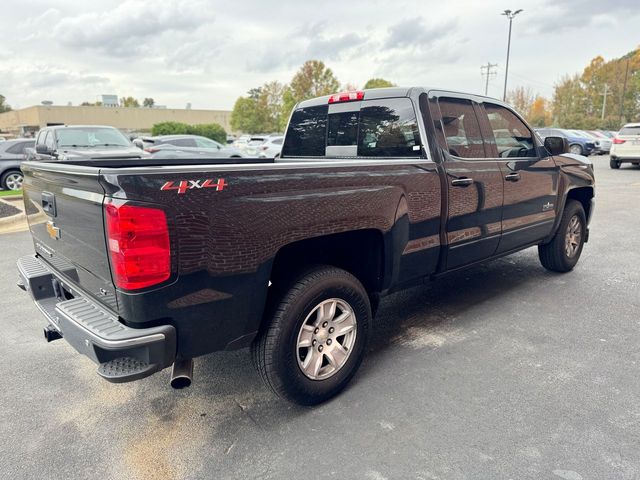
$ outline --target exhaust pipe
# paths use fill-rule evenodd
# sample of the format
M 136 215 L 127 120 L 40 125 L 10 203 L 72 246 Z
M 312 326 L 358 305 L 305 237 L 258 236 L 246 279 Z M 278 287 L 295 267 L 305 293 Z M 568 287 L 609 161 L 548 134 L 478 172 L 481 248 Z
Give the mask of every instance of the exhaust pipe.
M 182 389 L 190 386 L 192 382 L 193 370 L 193 358 L 185 359 L 178 360 L 173 364 L 170 384 L 173 389 Z
M 62 336 L 60 332 L 54 327 L 50 324 L 43 329 L 44 336 L 47 342 L 51 342 L 58 339 L 62 338 Z

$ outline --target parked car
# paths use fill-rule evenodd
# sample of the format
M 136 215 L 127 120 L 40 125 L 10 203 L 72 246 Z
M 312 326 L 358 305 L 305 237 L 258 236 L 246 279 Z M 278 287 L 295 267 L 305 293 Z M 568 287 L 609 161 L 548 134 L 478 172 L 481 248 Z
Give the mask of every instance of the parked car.
M 591 131 L 585 131 L 596 139 L 596 149 L 598 153 L 602 155 L 609 154 L 612 144 L 612 139 L 605 134 L 601 131 L 589 130 Z
M 0 136 L 0 142 L 3 142 L 7 140 L 4 136 Z
M 241 151 L 229 145 L 224 145 L 205 137 L 194 135 L 163 135 L 165 136 L 147 137 L 142 137 L 143 148 L 155 158 L 185 158 L 190 156 L 218 158 L 226 157 L 231 158 L 239 158 L 245 156 Z
M 212 352 L 252 346 L 254 362 L 267 385 L 279 396 L 303 404 L 317 404 L 339 393 L 353 377 L 365 354 L 377 305 L 382 296 L 484 261 L 537 245 L 541 265 L 555 272 L 568 272 L 575 267 L 588 238 L 594 191 L 593 165 L 584 157 L 564 154 L 569 147 L 565 138 L 548 136 L 542 143 L 525 121 L 504 102 L 475 95 L 419 88 L 387 88 L 344 93 L 303 101 L 293 109 L 280 159 L 216 159 L 207 164 L 189 159 L 159 168 L 146 158 L 128 163 L 103 161 L 25 162 L 25 205 L 42 207 L 42 214 L 28 216 L 36 254 L 19 259 L 20 285 L 30 293 L 47 320 L 46 339 L 64 338 L 76 349 L 98 364 L 98 374 L 111 382 L 133 381 L 173 365 L 172 386 L 181 388 L 191 383 L 193 358 Z M 496 144 L 494 131 L 507 129 L 514 141 Z
M 25 149 L 34 147 L 35 142 L 33 139 L 17 139 L 4 141 L 0 143 L 0 187 L 5 190 L 22 190 L 23 175 L 20 169 L 20 165 L 25 157 Z
M 32 161 L 49 161 L 53 160 L 62 161 L 91 158 L 96 159 L 102 158 L 117 159 L 136 159 L 148 157 L 148 154 L 135 147 L 125 135 L 114 127 L 97 125 L 93 126 L 87 125 L 61 125 L 46 127 L 38 132 L 35 142 L 35 148 L 26 150 L 27 160 Z
M 284 136 L 269 136 L 262 144 L 258 146 L 258 156 L 262 158 L 277 158 L 280 156 L 284 139 Z
M 614 139 L 610 154 L 610 167 L 614 169 L 619 169 L 622 163 L 631 163 L 634 165 L 640 165 L 640 123 L 629 123 L 622 128 Z
M 595 149 L 595 143 L 593 139 L 591 139 L 584 135 L 577 134 L 577 132 L 571 130 L 552 128 L 543 128 L 535 130 L 543 139 L 549 136 L 558 136 L 567 139 L 569 146 L 569 152 L 573 154 L 588 156 L 592 154 Z

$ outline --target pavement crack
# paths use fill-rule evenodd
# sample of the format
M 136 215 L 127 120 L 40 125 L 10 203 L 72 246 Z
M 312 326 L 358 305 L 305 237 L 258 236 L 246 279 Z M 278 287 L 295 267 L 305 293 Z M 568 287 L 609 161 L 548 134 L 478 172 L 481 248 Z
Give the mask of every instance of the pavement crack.
M 246 406 L 242 405 L 238 400 L 234 399 L 235 402 L 240 409 L 242 413 L 246 415 L 256 426 L 262 430 L 264 430 L 264 429 L 260 423 L 253 416 L 249 411 Z

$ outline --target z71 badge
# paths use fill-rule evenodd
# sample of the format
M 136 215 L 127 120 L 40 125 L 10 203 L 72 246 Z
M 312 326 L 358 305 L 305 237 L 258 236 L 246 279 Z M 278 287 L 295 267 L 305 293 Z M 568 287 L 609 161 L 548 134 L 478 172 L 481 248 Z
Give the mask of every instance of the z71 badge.
M 215 181 L 211 179 L 199 180 L 192 180 L 170 181 L 165 183 L 161 188 L 162 191 L 176 190 L 178 194 L 184 194 L 189 190 L 193 189 L 214 188 L 218 191 L 222 191 L 227 185 L 224 178 L 222 178 Z

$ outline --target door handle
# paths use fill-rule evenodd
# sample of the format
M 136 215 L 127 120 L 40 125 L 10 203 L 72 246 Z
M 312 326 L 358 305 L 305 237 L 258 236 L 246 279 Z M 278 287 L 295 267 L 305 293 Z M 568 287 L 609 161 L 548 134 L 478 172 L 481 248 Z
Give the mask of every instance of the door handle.
M 451 184 L 454 186 L 460 186 L 465 187 L 473 184 L 474 180 L 472 178 L 468 178 L 464 177 L 466 178 L 461 178 L 452 180 Z
M 519 173 L 512 173 L 505 176 L 505 180 L 513 182 L 519 181 L 520 179 L 521 178 Z

